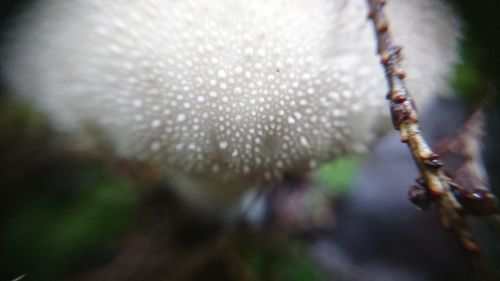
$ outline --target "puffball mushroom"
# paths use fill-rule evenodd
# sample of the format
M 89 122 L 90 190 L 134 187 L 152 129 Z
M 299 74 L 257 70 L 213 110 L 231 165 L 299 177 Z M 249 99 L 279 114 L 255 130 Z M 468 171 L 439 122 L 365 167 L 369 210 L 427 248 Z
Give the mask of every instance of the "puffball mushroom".
M 384 97 L 387 86 L 376 52 L 373 31 L 367 16 L 366 0 L 253 0 L 197 0 L 175 1 L 171 0 L 111 1 L 89 0 L 43 0 L 35 4 L 13 32 L 5 54 L 4 73 L 16 91 L 29 98 L 50 116 L 57 128 L 73 133 L 84 132 L 87 123 L 97 126 L 108 136 L 119 155 L 156 163 L 169 176 L 179 193 L 194 205 L 220 213 L 239 207 L 242 196 L 254 188 L 279 180 L 286 171 L 302 175 L 339 155 L 365 152 L 373 140 L 389 127 L 388 109 Z M 396 41 L 403 45 L 406 58 L 402 65 L 409 72 L 408 84 L 421 108 L 426 106 L 433 94 L 447 92 L 446 79 L 456 58 L 458 30 L 456 20 L 442 2 L 433 0 L 393 0 L 388 7 L 389 19 Z

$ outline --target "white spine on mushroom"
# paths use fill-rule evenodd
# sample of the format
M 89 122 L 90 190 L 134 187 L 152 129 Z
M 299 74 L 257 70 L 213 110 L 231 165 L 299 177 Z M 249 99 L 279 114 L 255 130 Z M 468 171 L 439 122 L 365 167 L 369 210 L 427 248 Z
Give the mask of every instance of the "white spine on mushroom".
M 17 30 L 5 66 L 5 72 L 18 92 L 33 99 L 63 130 L 79 130 L 84 123 L 98 124 L 109 136 L 120 154 L 155 162 L 171 175 L 180 192 L 198 204 L 223 208 L 234 206 L 244 192 L 253 186 L 278 179 L 286 171 L 303 173 L 340 154 L 364 152 L 381 128 L 389 128 L 385 95 L 386 83 L 376 54 L 372 28 L 368 20 L 365 0 L 276 0 L 268 1 L 206 0 L 176 1 L 170 0 L 112 1 L 90 0 L 45 0 L 36 5 Z M 405 46 L 404 66 L 410 74 L 408 83 L 422 108 L 433 94 L 446 91 L 445 79 L 456 56 L 457 27 L 448 10 L 437 0 L 393 0 L 388 10 L 396 40 Z

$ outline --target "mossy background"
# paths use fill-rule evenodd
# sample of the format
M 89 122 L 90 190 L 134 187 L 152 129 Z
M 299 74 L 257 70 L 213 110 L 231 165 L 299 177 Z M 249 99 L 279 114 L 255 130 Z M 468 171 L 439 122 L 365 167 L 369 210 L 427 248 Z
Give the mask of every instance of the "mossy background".
M 44 117 L 22 101 L 14 98 L 7 88 L 2 86 L 0 96 L 0 280 L 12 280 L 26 273 L 25 280 L 64 280 L 111 260 L 121 242 L 137 221 L 144 191 L 139 189 L 136 182 L 116 172 L 108 163 L 85 157 L 79 158 L 59 147 L 57 137 Z M 464 61 L 458 65 L 453 85 L 458 97 L 466 101 L 472 107 L 483 105 L 487 120 L 487 135 L 485 141 L 485 157 L 492 188 L 498 193 L 500 189 L 500 147 L 498 143 L 500 139 L 500 27 L 500 0 L 473 1 L 461 0 L 450 0 L 464 19 L 465 33 L 461 49 Z M 323 280 L 327 278 L 308 257 L 305 238 L 294 238 L 289 250 L 278 254 L 258 245 L 242 247 L 240 255 L 257 276 L 274 276 L 272 280 Z M 319 186 L 325 187 L 320 191 L 332 196 L 341 196 L 347 193 L 361 161 L 358 157 L 347 157 L 325 165 L 313 174 Z M 8 27 L 9 19 L 32 1 L 11 1 L 0 1 L 0 17 L 3 30 Z

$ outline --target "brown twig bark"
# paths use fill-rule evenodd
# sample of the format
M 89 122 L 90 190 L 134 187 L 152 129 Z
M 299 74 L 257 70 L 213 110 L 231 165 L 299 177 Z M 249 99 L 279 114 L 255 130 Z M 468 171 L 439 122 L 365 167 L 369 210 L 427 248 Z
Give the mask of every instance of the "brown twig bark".
M 378 46 L 378 50 L 385 73 L 389 88 L 388 98 L 394 127 L 400 132 L 401 141 L 407 144 L 422 176 L 417 181 L 423 188 L 417 190 L 424 190 L 425 194 L 413 194 L 417 196 L 425 196 L 437 203 L 440 213 L 443 226 L 453 232 L 466 250 L 472 252 L 478 252 L 479 248 L 473 238 L 466 220 L 466 211 L 452 190 L 453 181 L 444 173 L 443 164 L 438 155 L 434 153 L 421 135 L 418 116 L 413 99 L 408 90 L 404 81 L 406 74 L 402 69 L 400 64 L 401 58 L 401 48 L 395 44 L 389 31 L 389 24 L 384 12 L 384 6 L 387 0 L 367 0 L 370 9 L 369 18 L 373 21 Z

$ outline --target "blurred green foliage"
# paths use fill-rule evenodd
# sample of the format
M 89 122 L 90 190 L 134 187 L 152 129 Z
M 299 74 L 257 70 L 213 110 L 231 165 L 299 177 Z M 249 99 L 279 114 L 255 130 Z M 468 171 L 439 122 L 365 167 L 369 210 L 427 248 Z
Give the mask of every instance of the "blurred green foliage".
M 92 257 L 99 249 L 103 249 L 121 235 L 134 217 L 136 209 L 137 198 L 131 184 L 104 174 L 98 173 L 80 187 L 80 190 L 65 202 L 61 202 L 60 198 L 48 197 L 34 198 L 18 210 L 5 225 L 2 242 L 2 258 L 10 260 L 10 265 L 14 264 L 18 271 L 17 274 L 26 273 L 30 280 L 52 280 L 60 274 L 67 271 L 84 260 Z
M 340 157 L 331 162 L 321 165 L 313 174 L 313 178 L 320 186 L 325 187 L 328 194 L 333 195 L 342 195 L 348 192 L 352 183 L 356 176 L 356 173 L 361 162 L 361 158 L 358 156 L 347 156 L 343 157 Z
M 456 65 L 455 74 L 452 81 L 452 85 L 454 92 L 457 96 L 466 100 L 470 104 L 480 104 L 486 97 L 487 89 L 485 89 L 487 82 L 477 66 L 476 67 L 470 53 L 473 49 L 472 47 L 465 44 L 463 44 L 461 48 L 462 58 L 461 62 Z
M 262 280 L 276 280 L 299 281 L 318 281 L 327 280 L 324 274 L 310 258 L 309 251 L 303 243 L 299 242 L 294 242 L 286 249 L 277 250 L 272 251 L 270 247 L 264 247 L 253 244 L 243 248 L 242 255 L 243 258 L 253 272 Z
M 9 280 L 26 273 L 25 280 L 60 280 L 66 274 L 89 261 L 106 257 L 112 246 L 128 229 L 138 210 L 139 195 L 131 183 L 117 176 L 102 163 L 75 159 L 52 145 L 50 129 L 43 115 L 33 110 L 26 104 L 6 95 L 0 95 L 0 145 L 1 149 L 0 158 L 2 170 L 0 174 L 0 188 L 3 213 L 0 219 L 0 280 Z

